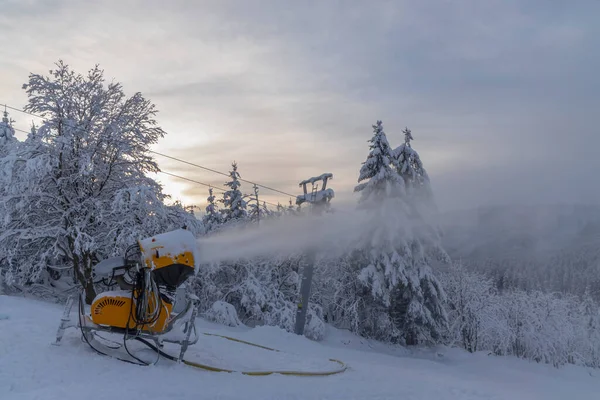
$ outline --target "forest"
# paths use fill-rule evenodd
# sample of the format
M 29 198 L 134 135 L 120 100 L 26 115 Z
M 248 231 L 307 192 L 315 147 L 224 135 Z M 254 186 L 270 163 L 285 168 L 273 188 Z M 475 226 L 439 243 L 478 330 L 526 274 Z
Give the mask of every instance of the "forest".
M 293 332 L 302 271 L 310 261 L 315 268 L 305 335 L 317 341 L 325 337 L 327 324 L 349 330 L 365 338 L 408 346 L 458 346 L 470 352 L 484 351 L 492 355 L 511 355 L 556 366 L 571 364 L 600 368 L 600 287 L 595 242 L 577 239 L 576 234 L 595 239 L 596 225 L 588 221 L 572 229 L 573 244 L 558 251 L 554 244 L 539 254 L 513 247 L 526 246 L 543 235 L 535 232 L 522 237 L 499 229 L 488 240 L 477 230 L 460 230 L 440 217 L 426 163 L 413 146 L 413 131 L 403 128 L 403 143 L 390 144 L 382 121 L 376 120 L 365 132 L 365 159 L 356 169 L 356 209 L 347 216 L 355 221 L 352 235 L 330 251 L 318 251 L 313 259 L 301 248 L 203 263 L 185 288 L 199 296 L 202 316 L 227 325 L 272 325 Z M 104 258 L 120 255 L 138 239 L 174 229 L 188 229 L 201 241 L 233 232 L 258 231 L 272 223 L 295 225 L 313 215 L 310 205 L 281 205 L 270 207 L 260 199 L 258 186 L 246 187 L 240 178 L 244 168 L 233 161 L 223 194 L 207 188 L 207 206 L 199 216 L 187 205 L 171 201 L 159 183 L 147 175 L 161 170 L 149 149 L 167 134 L 158 124 L 156 106 L 139 92 L 127 97 L 120 82 L 108 82 L 99 66 L 80 74 L 59 60 L 47 76 L 31 73 L 23 87 L 28 99 L 22 111 L 43 117 L 43 124 L 33 125 L 24 140 L 18 140 L 7 109 L 0 123 L 0 293 L 24 295 L 60 302 L 76 290 L 84 290 L 88 301 L 107 288 L 93 276 L 93 266 Z M 338 221 L 334 205 L 323 210 L 320 219 Z M 562 238 L 553 236 L 549 242 L 565 244 Z M 479 215 L 480 220 L 490 220 L 490 213 Z

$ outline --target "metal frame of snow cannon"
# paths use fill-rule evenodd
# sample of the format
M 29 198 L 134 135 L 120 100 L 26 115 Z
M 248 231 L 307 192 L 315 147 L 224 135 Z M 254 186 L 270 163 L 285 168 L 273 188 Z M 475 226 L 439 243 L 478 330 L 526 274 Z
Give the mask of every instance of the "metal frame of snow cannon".
M 155 343 L 157 348 L 162 348 L 164 342 L 178 344 L 182 346 L 176 361 L 181 362 L 188 347 L 197 343 L 199 336 L 194 323 L 198 309 L 197 305 L 198 297 L 192 294 L 188 294 L 186 305 L 183 311 L 175 314 L 168 322 L 167 328 L 160 333 L 156 334 L 145 332 L 137 332 L 132 338 L 148 339 Z M 86 342 L 95 350 L 106 355 L 107 351 L 100 351 L 95 347 L 106 347 L 94 339 L 94 333 L 99 332 L 126 334 L 126 329 L 95 324 L 85 310 L 85 292 L 83 291 L 79 294 L 78 305 L 78 317 L 76 321 L 71 320 L 71 311 L 74 304 L 74 296 L 69 296 L 66 302 L 60 324 L 53 345 L 59 346 L 64 334 L 65 330 L 69 328 L 76 328 L 80 330 Z M 170 338 L 168 334 L 177 330 L 182 327 L 181 332 L 184 338 Z M 90 344 L 94 341 L 94 345 Z

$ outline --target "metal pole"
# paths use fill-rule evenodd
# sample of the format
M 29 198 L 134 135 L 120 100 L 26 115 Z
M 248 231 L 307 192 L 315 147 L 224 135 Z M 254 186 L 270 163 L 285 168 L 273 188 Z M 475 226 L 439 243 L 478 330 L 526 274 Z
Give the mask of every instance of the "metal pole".
M 295 333 L 299 335 L 303 335 L 306 322 L 306 317 L 309 307 L 309 300 L 315 264 L 316 258 L 316 248 L 309 248 L 307 252 L 307 256 L 300 288 L 300 301 L 297 307 L 295 326 Z M 313 215 L 321 215 L 322 213 L 324 204 L 320 203 L 315 203 L 315 198 L 316 189 L 314 181 L 313 184 L 313 190 L 310 202 Z M 306 183 L 304 183 L 304 191 L 305 199 L 307 194 Z M 326 185 L 326 180 L 325 178 L 324 189 Z
M 300 291 L 301 299 L 296 312 L 296 318 L 295 333 L 299 335 L 303 335 L 306 321 L 306 316 L 309 305 L 309 300 L 315 261 L 315 251 L 311 248 L 308 252 L 305 266 L 303 270 L 303 274 Z

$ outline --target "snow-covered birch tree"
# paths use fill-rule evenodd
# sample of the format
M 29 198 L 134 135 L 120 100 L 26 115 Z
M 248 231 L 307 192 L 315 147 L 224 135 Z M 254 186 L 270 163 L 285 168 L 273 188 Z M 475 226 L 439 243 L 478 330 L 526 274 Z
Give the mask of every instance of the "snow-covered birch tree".
M 150 146 L 165 134 L 156 122 L 154 105 L 139 93 L 127 98 L 120 83 L 105 84 L 104 73 L 97 65 L 84 75 L 75 72 L 60 60 L 48 76 L 30 73 L 28 84 L 23 85 L 29 99 L 25 110 L 42 116 L 45 120 L 34 135 L 30 135 L 19 151 L 19 157 L 6 157 L 1 160 L 3 171 L 11 171 L 7 184 L 8 194 L 1 199 L 0 206 L 4 211 L 0 237 L 0 253 L 5 253 L 10 267 L 9 278 L 18 281 L 37 279 L 49 260 L 63 260 L 71 265 L 75 277 L 85 290 L 88 303 L 95 295 L 91 265 L 120 245 L 120 238 L 131 240 L 141 234 L 153 234 L 165 224 L 156 223 L 155 216 L 163 213 L 165 196 L 160 185 L 145 174 L 158 171 L 158 167 L 149 152 Z

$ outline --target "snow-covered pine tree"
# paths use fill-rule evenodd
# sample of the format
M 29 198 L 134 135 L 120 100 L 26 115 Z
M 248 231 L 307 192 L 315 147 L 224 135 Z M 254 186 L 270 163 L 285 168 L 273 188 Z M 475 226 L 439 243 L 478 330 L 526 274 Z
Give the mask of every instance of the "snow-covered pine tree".
M 277 213 L 269 210 L 265 201 L 261 203 L 259 198 L 258 191 L 258 186 L 254 183 L 253 189 L 254 193 L 250 196 L 250 200 L 248 203 L 249 213 L 248 211 L 248 216 L 250 220 L 260 225 L 260 222 L 272 217 L 276 216 Z
M 263 218 L 271 218 L 276 216 L 277 214 L 277 213 L 271 210 L 267 207 L 267 204 L 264 200 L 263 202 L 260 209 L 262 214 L 261 214 Z
M 18 146 L 19 142 L 15 137 L 15 131 L 12 125 L 13 120 L 9 119 L 6 109 L 0 122 L 0 159 L 11 155 L 14 157 L 18 157 Z M 5 196 L 6 187 L 11 178 L 10 177 L 11 171 L 4 169 L 0 169 L 0 196 Z M 0 220 L 3 216 L 2 211 L 0 207 Z
M 406 127 L 402 132 L 404 133 L 404 143 L 393 150 L 393 156 L 397 164 L 398 172 L 403 179 L 408 190 L 422 188 L 425 190 L 429 190 L 429 178 L 427 173 L 424 168 L 419 155 L 412 147 L 411 142 L 413 140 L 412 131 Z
M 292 199 L 289 199 L 289 204 L 284 211 L 284 214 L 294 216 L 300 216 L 304 214 L 302 207 L 299 205 L 294 206 Z
M 436 212 L 436 207 L 429 177 L 424 167 L 419 154 L 412 146 L 411 142 L 414 138 L 410 129 L 406 127 L 403 131 L 404 137 L 404 143 L 399 146 L 392 152 L 399 174 L 404 180 L 406 191 L 406 196 L 413 213 L 418 215 L 422 218 L 429 217 Z M 440 235 L 440 230 L 436 227 L 431 227 L 438 232 L 436 234 Z
M 165 197 L 159 184 L 147 176 L 147 172 L 155 172 L 159 169 L 149 153 L 151 145 L 165 134 L 154 119 L 156 107 L 139 93 L 127 98 L 119 83 L 104 84 L 103 72 L 97 65 L 85 75 L 76 73 L 60 60 L 48 77 L 37 74 L 30 74 L 28 83 L 23 86 L 29 98 L 25 111 L 43 115 L 45 122 L 20 147 L 20 157 L 4 157 L 0 162 L 2 171 L 9 171 L 7 183 L 8 193 L 0 201 L 4 216 L 0 224 L 0 254 L 6 255 L 10 280 L 20 282 L 37 281 L 48 263 L 70 263 L 75 278 L 85 289 L 87 302 L 91 301 L 95 295 L 91 266 L 105 255 L 125 245 L 122 240 L 155 234 L 166 228 L 166 224 L 158 224 L 155 216 L 167 214 L 163 221 L 170 220 L 164 202 Z M 115 212 L 126 209 L 137 212 Z
M 253 195 L 250 196 L 250 200 L 248 206 L 249 209 L 248 216 L 250 220 L 259 224 L 262 217 L 263 217 L 263 213 L 261 207 L 258 194 L 259 190 L 258 186 L 255 183 L 253 186 Z
M 289 199 L 289 204 L 286 211 L 287 214 L 295 215 L 297 212 L 297 211 L 294 207 L 293 203 L 291 199 Z
M 3 113 L 2 118 L 0 121 L 0 157 L 5 157 L 11 154 L 16 155 L 16 148 L 15 143 L 18 142 L 14 136 L 15 132 L 12 126 L 12 120 L 9 119 L 6 108 Z M 11 171 L 0 169 L 0 197 L 5 197 L 7 188 L 7 182 L 10 181 L 10 177 Z M 0 295 L 3 291 L 3 274 L 7 273 L 8 269 L 6 257 L 0 255 Z M 5 217 L 5 213 L 2 207 L 0 207 L 0 221 Z
M 30 131 L 28 134 L 27 138 L 31 140 L 35 139 L 35 138 L 37 134 L 37 126 L 36 126 L 34 121 L 32 121 L 32 125 L 31 126 Z
M 399 199 L 404 193 L 404 184 L 395 168 L 395 160 L 390 146 L 383 128 L 382 121 L 378 120 L 373 126 L 374 136 L 369 140 L 370 146 L 370 151 L 366 160 L 361 167 L 358 180 L 359 184 L 354 188 L 354 192 L 359 192 L 361 196 L 358 203 L 366 203 L 368 208 L 372 208 L 380 205 L 388 199 Z
M 205 209 L 205 214 L 203 218 L 203 224 L 207 233 L 217 230 L 221 224 L 223 219 L 221 214 L 215 201 L 215 197 L 213 193 L 213 189 L 211 186 L 209 189 L 209 195 L 207 198 L 207 205 Z
M 407 201 L 405 183 L 398 171 L 398 166 L 380 120 L 373 126 L 374 134 L 370 141 L 370 152 L 361 168 L 355 192 L 360 192 L 359 207 L 366 210 L 370 222 L 366 224 L 364 249 L 354 259 L 361 264 L 358 278 L 368 290 L 373 303 L 364 311 L 366 324 L 362 329 L 365 333 L 377 336 L 401 337 L 407 345 L 436 342 L 441 338 L 447 319 L 444 307 L 445 293 L 431 270 L 431 256 L 445 256 L 441 247 L 423 234 L 429 231 L 422 227 L 422 221 L 415 220 L 410 206 Z M 382 328 L 391 332 L 381 332 Z
M 242 222 L 247 218 L 247 205 L 243 195 L 239 189 L 241 185 L 240 180 L 239 182 L 240 175 L 237 170 L 237 162 L 232 162 L 232 169 L 230 172 L 230 178 L 232 179 L 224 184 L 231 189 L 223 193 L 223 199 L 220 200 L 224 206 L 222 210 L 223 218 L 223 223 Z
M 9 119 L 8 112 L 4 110 L 2 119 L 0 122 L 0 154 L 8 152 L 8 147 L 18 141 L 15 137 L 15 131 L 12 125 L 13 120 Z
M 276 212 L 278 216 L 284 215 L 286 211 L 286 209 L 282 204 L 278 202 L 277 205 Z

